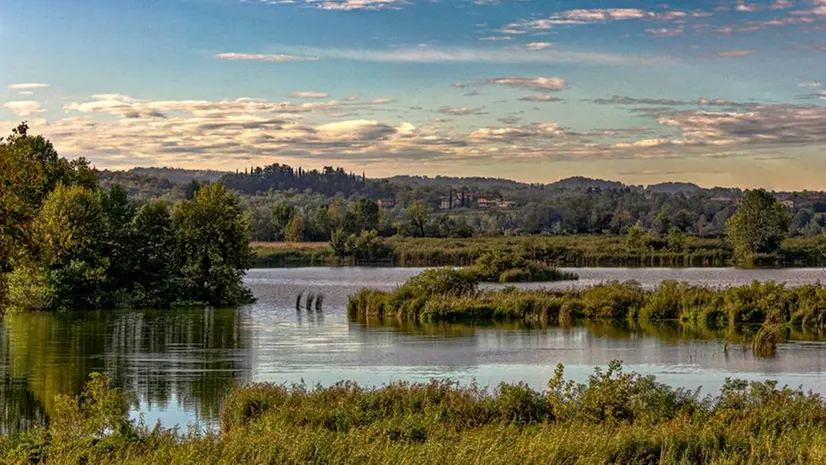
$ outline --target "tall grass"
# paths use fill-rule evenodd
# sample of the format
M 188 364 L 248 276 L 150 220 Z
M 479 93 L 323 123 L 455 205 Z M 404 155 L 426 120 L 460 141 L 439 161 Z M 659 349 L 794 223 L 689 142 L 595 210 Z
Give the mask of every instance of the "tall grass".
M 399 381 L 380 388 L 367 388 L 345 381 L 330 387 L 285 386 L 269 384 L 254 384 L 234 389 L 224 401 L 220 433 L 182 433 L 161 428 L 151 429 L 130 422 L 124 413 L 125 395 L 105 388 L 99 377 L 81 398 L 64 398 L 58 418 L 50 426 L 17 436 L 0 438 L 0 462 L 14 464 L 133 464 L 160 463 L 172 465 L 198 463 L 225 464 L 251 463 L 258 464 L 380 464 L 395 463 L 418 464 L 661 464 L 821 464 L 826 462 L 826 403 L 820 396 L 767 383 L 728 380 L 715 397 L 665 386 L 652 377 L 624 372 L 620 363 L 614 362 L 605 370 L 597 369 L 584 385 L 565 380 L 561 365 L 543 393 L 521 384 L 500 384 L 494 391 L 445 381 L 412 384 Z

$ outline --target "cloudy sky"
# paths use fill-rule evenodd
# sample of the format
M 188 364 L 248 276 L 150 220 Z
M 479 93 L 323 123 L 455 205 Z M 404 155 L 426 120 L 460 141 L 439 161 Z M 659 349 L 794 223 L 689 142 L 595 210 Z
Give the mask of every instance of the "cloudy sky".
M 826 188 L 826 50 L 826 0 L 678 1 L 420 0 L 5 0 L 0 17 L 0 121 L 7 130 L 23 119 L 53 140 L 63 155 L 89 157 L 100 169 L 158 165 L 231 169 L 278 162 L 314 168 L 334 164 L 375 177 L 400 173 L 506 177 L 533 182 L 547 182 L 577 174 L 644 184 L 672 180 L 694 181 L 702 185 L 762 186 L 777 189 Z

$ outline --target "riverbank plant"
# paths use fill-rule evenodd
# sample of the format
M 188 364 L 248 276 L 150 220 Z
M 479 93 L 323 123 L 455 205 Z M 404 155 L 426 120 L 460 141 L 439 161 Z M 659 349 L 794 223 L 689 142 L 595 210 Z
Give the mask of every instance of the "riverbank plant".
M 492 391 L 475 385 L 463 386 L 450 381 L 419 383 L 395 382 L 377 389 L 343 381 L 330 387 L 258 383 L 232 389 L 223 403 L 218 432 L 188 432 L 136 424 L 125 415 L 126 395 L 109 387 L 107 378 L 96 375 L 80 397 L 62 397 L 58 414 L 49 424 L 18 435 L 0 437 L 0 462 L 14 464 L 130 464 L 163 463 L 171 465 L 195 463 L 233 464 L 242 463 L 271 464 L 296 463 L 377 464 L 392 463 L 431 464 L 521 463 L 530 464 L 768 464 L 822 464 L 826 458 L 826 402 L 818 395 L 778 386 L 773 382 L 727 381 L 715 397 L 661 384 L 652 377 L 625 372 L 620 362 L 613 362 L 605 369 L 598 369 L 582 384 L 567 380 L 560 365 L 543 392 L 521 384 L 501 384 Z
M 524 282 L 543 282 L 567 280 L 575 280 L 579 278 L 575 273 L 567 272 L 536 262 L 529 261 L 520 255 L 508 254 L 498 249 L 494 249 L 483 253 L 477 258 L 473 266 L 469 267 L 467 271 L 474 274 L 482 282 L 497 282 L 501 283 Z

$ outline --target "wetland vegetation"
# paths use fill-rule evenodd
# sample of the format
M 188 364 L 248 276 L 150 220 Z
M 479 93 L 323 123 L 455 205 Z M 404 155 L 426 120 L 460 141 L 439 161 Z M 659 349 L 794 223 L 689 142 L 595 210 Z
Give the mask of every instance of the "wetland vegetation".
M 95 373 L 80 396 L 59 396 L 54 402 L 59 413 L 49 425 L 0 439 L 0 460 L 8 464 L 36 464 L 250 463 L 263 464 L 300 463 L 488 463 L 507 464 L 519 456 L 520 463 L 749 464 L 821 464 L 826 458 L 826 403 L 821 396 L 767 382 L 726 381 L 718 395 L 710 396 L 661 384 L 653 377 L 624 371 L 621 362 L 613 362 L 605 369 L 597 368 L 584 384 L 567 380 L 561 364 L 542 392 L 521 384 L 501 384 L 491 391 L 475 385 L 461 386 L 447 380 L 424 383 L 395 382 L 378 388 L 366 388 L 345 381 L 329 387 L 257 383 L 232 389 L 222 404 L 220 432 L 182 431 L 136 424 L 125 415 L 129 394 L 110 387 L 108 378 Z

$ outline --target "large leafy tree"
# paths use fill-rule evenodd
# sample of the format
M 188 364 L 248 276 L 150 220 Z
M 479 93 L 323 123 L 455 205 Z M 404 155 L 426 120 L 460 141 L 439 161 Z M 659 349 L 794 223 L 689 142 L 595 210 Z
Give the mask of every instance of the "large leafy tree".
M 378 205 L 375 201 L 368 199 L 360 199 L 345 216 L 344 222 L 345 228 L 350 234 L 357 234 L 363 231 L 377 230 L 379 226 L 380 214 L 380 209 Z
M 41 136 L 30 136 L 27 123 L 23 123 L 13 129 L 11 135 L 5 138 L 0 138 L 0 303 L 4 302 L 7 288 L 5 276 L 12 271 L 16 264 L 22 264 L 30 257 L 35 237 L 32 225 L 45 198 L 60 183 L 68 185 L 79 178 L 86 179 L 90 168 L 81 161 L 74 165 L 59 157 L 52 144 Z M 76 174 L 74 170 L 84 170 L 81 175 Z
M 54 296 L 51 306 L 55 308 L 72 309 L 98 308 L 104 301 L 103 287 L 106 281 L 110 261 L 101 238 L 107 236 L 107 219 L 99 193 L 79 186 L 64 186 L 60 183 L 45 200 L 35 223 L 40 245 L 38 267 L 45 276 L 46 285 Z
M 185 201 L 178 205 L 173 214 L 173 223 L 177 239 L 177 260 L 182 276 L 184 288 L 189 300 L 216 305 L 224 305 L 242 303 L 251 300 L 251 294 L 243 285 L 242 278 L 251 264 L 252 254 L 249 244 L 250 228 L 249 220 L 242 210 L 235 196 L 220 183 L 202 187 L 191 201 Z
M 427 224 L 429 216 L 429 212 L 427 206 L 421 201 L 416 201 L 406 209 L 406 217 L 411 229 L 417 237 L 423 237 L 427 234 L 425 228 Z
M 175 259 L 175 237 L 170 210 L 166 203 L 159 201 L 153 201 L 145 204 L 139 209 L 133 221 L 136 265 L 133 276 L 134 282 L 134 289 L 143 305 L 153 307 L 166 306 L 181 298 L 176 294 L 179 283 Z
M 787 212 L 774 196 L 762 189 L 748 191 L 734 214 L 727 221 L 725 227 L 726 237 L 734 248 L 736 259 L 743 260 L 755 254 L 777 252 L 784 237 L 788 231 L 790 221 Z

